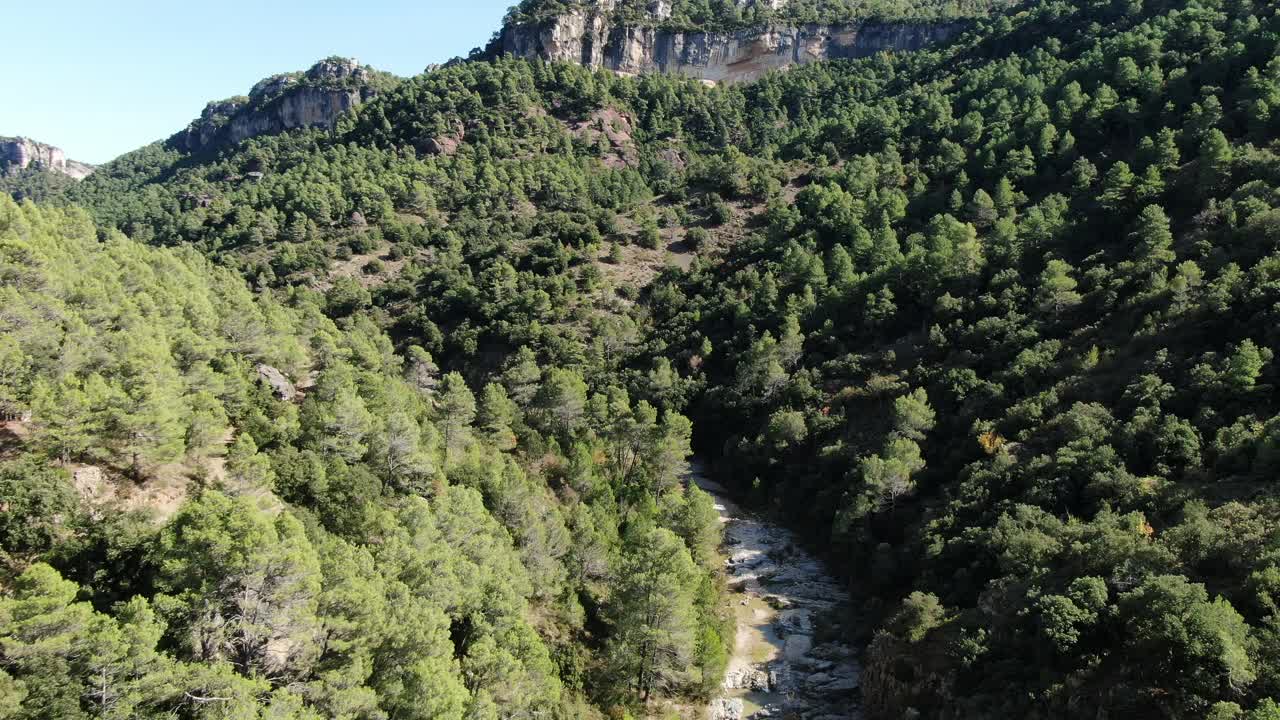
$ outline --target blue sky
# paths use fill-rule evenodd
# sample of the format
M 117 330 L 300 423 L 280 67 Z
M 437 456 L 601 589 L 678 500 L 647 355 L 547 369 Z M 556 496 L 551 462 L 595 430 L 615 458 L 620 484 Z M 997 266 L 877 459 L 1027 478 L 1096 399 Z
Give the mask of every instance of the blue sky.
M 245 93 L 258 80 L 274 73 L 304 69 L 323 57 L 340 54 L 403 76 L 418 74 L 429 64 L 442 62 L 485 44 L 514 0 L 471 0 L 465 3 L 418 0 L 197 0 L 179 3 L 150 0 L 16 0 L 4 8 L 4 48 L 0 55 L 0 135 L 23 135 L 64 148 L 70 158 L 97 164 L 180 130 L 199 113 L 207 101 Z

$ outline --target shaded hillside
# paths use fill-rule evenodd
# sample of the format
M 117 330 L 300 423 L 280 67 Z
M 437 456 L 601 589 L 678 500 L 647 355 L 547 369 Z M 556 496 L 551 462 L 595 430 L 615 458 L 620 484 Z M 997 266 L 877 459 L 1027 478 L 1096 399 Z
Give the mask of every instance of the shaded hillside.
M 1277 443 L 1276 184 L 1277 17 L 1267 8 L 1145 4 L 1108 11 L 1055 2 L 997 22 L 944 54 L 795 71 L 745 89 L 743 116 L 772 120 L 759 135 L 782 154 L 825 164 L 791 203 L 773 199 L 760 234 L 734 247 L 722 263 L 656 281 L 651 304 L 662 354 L 698 361 L 708 385 L 691 412 L 700 443 L 722 455 L 721 469 L 754 497 L 792 518 L 847 566 L 874 635 L 863 694 L 873 717 L 900 717 L 912 707 L 924 717 L 1201 716 L 1275 695 L 1274 613 L 1267 582 L 1275 556 Z

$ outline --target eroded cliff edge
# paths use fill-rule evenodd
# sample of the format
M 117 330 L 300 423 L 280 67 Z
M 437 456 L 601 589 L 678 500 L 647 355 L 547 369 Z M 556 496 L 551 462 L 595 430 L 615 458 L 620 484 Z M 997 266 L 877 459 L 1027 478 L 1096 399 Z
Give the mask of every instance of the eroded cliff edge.
M 509 54 L 520 57 L 572 62 L 628 74 L 659 72 L 680 74 L 706 81 L 721 83 L 748 82 L 776 69 L 825 60 L 867 57 L 882 51 L 909 52 L 950 37 L 965 27 L 964 21 L 879 21 L 791 25 L 780 23 L 722 31 L 687 31 L 648 25 L 618 24 L 606 7 L 580 8 L 539 23 L 507 24 L 487 50 L 492 55 Z
M 305 72 L 277 75 L 259 82 L 247 95 L 209 103 L 199 117 L 169 141 L 180 150 L 192 152 L 239 143 L 252 137 L 300 128 L 333 127 L 340 116 L 394 86 L 399 80 L 391 75 L 360 64 L 352 59 L 334 57 L 321 61 Z
M 91 165 L 66 158 L 64 151 L 60 148 L 23 137 L 0 137 L 0 173 L 7 175 L 16 174 L 30 167 L 36 167 L 44 170 L 66 175 L 78 180 L 90 175 L 96 169 Z

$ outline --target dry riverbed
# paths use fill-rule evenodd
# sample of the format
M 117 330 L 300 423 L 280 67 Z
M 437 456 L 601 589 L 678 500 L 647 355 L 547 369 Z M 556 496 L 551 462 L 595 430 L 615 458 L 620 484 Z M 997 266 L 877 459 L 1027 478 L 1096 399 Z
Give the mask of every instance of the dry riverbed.
M 799 547 L 790 531 L 744 511 L 729 499 L 724 488 L 705 477 L 699 466 L 694 464 L 689 479 L 714 496 L 725 530 L 724 554 L 737 620 L 737 634 L 721 696 L 714 699 L 708 713 L 713 720 L 744 720 L 758 718 L 781 718 L 803 720 L 849 720 L 860 717 L 857 704 L 860 671 L 854 649 L 841 642 L 821 639 L 832 634 L 821 630 L 849 600 L 840 583 L 830 576 L 823 564 Z

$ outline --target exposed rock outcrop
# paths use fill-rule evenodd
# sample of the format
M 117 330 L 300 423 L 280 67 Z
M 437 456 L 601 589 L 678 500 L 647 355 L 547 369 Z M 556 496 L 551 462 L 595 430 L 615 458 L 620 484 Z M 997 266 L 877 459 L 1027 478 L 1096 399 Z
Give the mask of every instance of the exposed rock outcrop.
M 909 52 L 954 35 L 964 24 L 959 22 L 852 22 L 833 25 L 776 23 L 721 32 L 687 31 L 664 28 L 661 23 L 670 13 L 669 3 L 651 2 L 649 12 L 653 22 L 636 26 L 615 21 L 615 1 L 602 0 L 539 23 L 509 24 L 489 48 L 490 54 L 510 54 L 521 57 L 573 62 L 626 74 L 661 72 L 680 74 L 710 82 L 732 83 L 754 80 L 772 70 L 824 60 L 865 57 L 884 51 Z
M 394 76 L 361 65 L 354 59 L 330 58 L 318 63 L 305 72 L 276 75 L 259 82 L 248 95 L 209 103 L 199 118 L 170 141 L 180 149 L 193 152 L 224 145 L 233 145 L 252 137 L 300 128 L 332 128 L 341 115 L 373 98 L 396 83 Z
M 461 122 L 457 122 L 449 132 L 425 140 L 421 146 L 422 150 L 431 155 L 453 155 L 460 148 L 466 137 L 466 131 Z
M 22 137 L 0 137 L 0 173 L 11 175 L 33 166 L 53 172 L 64 174 L 76 179 L 82 179 L 92 173 L 95 168 L 88 164 L 67 159 L 62 149 Z
M 711 720 L 743 720 L 744 704 L 741 699 L 720 698 L 713 701 L 709 715 Z
M 280 399 L 286 401 L 292 401 L 297 395 L 296 387 L 279 369 L 260 363 L 256 368 L 259 375 L 272 389 L 274 394 Z
M 634 121 L 630 117 L 611 108 L 603 108 L 596 111 L 584 120 L 570 124 L 569 130 L 576 137 L 587 143 L 599 146 L 601 153 L 601 160 L 605 166 L 613 168 L 634 167 L 639 164 L 638 151 L 632 137 L 634 133 Z

